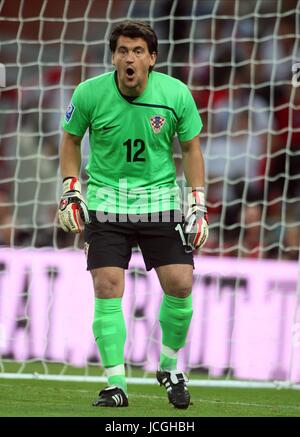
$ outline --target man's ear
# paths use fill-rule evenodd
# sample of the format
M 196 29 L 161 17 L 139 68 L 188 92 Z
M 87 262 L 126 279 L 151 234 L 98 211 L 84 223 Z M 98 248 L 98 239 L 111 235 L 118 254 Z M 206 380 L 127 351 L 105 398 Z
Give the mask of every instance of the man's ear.
M 157 59 L 157 53 L 155 52 L 153 52 L 150 56 L 151 59 L 150 64 L 151 67 L 154 67 L 155 64 Z
M 114 54 L 113 52 L 111 60 L 113 66 L 114 65 L 115 67 Z

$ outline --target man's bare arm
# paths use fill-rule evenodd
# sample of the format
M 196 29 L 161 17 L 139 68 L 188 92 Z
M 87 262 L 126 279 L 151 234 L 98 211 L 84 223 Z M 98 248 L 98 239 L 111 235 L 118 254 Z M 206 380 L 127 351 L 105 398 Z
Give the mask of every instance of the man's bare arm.
M 192 140 L 185 142 L 181 142 L 182 156 L 184 173 L 189 187 L 194 189 L 205 186 L 205 178 L 204 161 L 200 146 L 199 136 L 195 136 Z
M 185 218 L 184 229 L 187 236 L 185 251 L 189 252 L 201 248 L 205 243 L 208 237 L 208 223 L 207 210 L 205 204 L 205 178 L 204 159 L 200 147 L 199 137 L 197 136 L 190 141 L 181 143 L 184 173 L 187 181 L 189 190 L 188 197 L 188 210 Z
M 82 138 L 64 131 L 62 141 L 60 147 L 60 166 L 61 174 L 63 178 L 73 176 L 78 178 L 79 176 L 81 161 L 81 151 L 80 147 Z
M 83 227 L 82 223 L 89 223 L 90 220 L 87 206 L 81 192 L 81 185 L 79 180 L 79 176 L 81 163 L 81 151 L 80 147 L 82 138 L 71 134 L 67 132 L 64 132 L 62 142 L 60 148 L 60 168 L 63 179 L 63 191 L 59 207 L 58 214 L 59 221 L 63 230 L 67 232 L 71 232 L 78 233 L 82 231 Z

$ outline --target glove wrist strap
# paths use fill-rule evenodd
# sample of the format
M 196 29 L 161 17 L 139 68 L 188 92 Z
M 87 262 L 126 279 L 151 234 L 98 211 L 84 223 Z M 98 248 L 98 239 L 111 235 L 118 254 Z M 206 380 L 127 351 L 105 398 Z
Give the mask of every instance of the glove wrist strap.
M 68 176 L 63 178 L 63 184 L 66 180 L 76 178 L 77 179 L 79 179 L 74 176 Z
M 204 187 L 198 187 L 189 192 L 188 195 L 188 205 L 189 207 L 198 206 L 205 207 L 205 191 Z
M 76 191 L 81 192 L 81 185 L 77 177 L 70 176 L 63 179 L 63 192 L 65 193 L 69 191 Z

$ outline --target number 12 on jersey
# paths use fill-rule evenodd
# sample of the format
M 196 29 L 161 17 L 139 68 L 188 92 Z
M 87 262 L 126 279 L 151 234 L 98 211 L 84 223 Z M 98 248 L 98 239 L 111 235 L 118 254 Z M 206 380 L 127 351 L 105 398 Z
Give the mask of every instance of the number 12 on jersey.
M 145 161 L 145 158 L 141 156 L 142 154 L 145 150 L 145 144 L 143 140 L 141 139 L 136 139 L 133 141 L 129 139 L 123 143 L 123 146 L 126 146 L 127 150 L 126 158 L 127 162 L 141 162 Z

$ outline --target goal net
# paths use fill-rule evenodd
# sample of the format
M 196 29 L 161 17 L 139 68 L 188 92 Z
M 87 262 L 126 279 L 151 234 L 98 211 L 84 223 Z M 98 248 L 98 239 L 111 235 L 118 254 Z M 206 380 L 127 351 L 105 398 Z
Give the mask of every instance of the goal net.
M 64 233 L 57 225 L 56 214 L 61 188 L 58 162 L 61 131 L 60 122 L 76 85 L 85 79 L 112 70 L 111 57 L 108 44 L 110 32 L 115 24 L 127 18 L 147 21 L 154 27 L 159 39 L 158 59 L 155 69 L 182 80 L 191 89 L 204 125 L 200 140 L 206 166 L 207 202 L 211 235 L 201 254 L 195 254 L 194 297 L 194 314 L 187 344 L 179 357 L 180 365 L 196 383 L 234 382 L 261 381 L 272 384 L 276 381 L 296 387 L 300 380 L 300 288 L 298 267 L 300 227 L 300 73 L 299 20 L 300 5 L 297 1 L 159 0 L 20 0 L 16 1 L 0 0 L 0 17 L 0 144 L 0 376 L 73 378 L 75 374 L 87 379 L 102 374 L 101 364 L 92 335 L 93 292 L 91 280 L 85 269 L 82 237 Z M 136 247 L 126 278 L 126 288 L 123 305 L 127 326 L 126 360 L 128 375 L 141 376 L 143 381 L 155 370 L 159 354 L 160 332 L 157 317 L 162 291 L 154 272 L 146 273 L 139 251 Z M 174 140 L 174 156 L 179 187 L 185 185 L 179 144 Z M 82 142 L 82 185 L 86 186 L 85 166 L 89 151 L 88 136 Z

